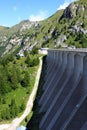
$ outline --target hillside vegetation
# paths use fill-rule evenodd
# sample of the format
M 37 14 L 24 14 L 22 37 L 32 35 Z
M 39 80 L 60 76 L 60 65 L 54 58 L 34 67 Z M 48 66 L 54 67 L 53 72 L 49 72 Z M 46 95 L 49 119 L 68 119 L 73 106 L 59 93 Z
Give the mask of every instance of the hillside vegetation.
M 0 122 L 4 121 L 5 120 L 9 120 L 14 118 L 22 113 L 25 108 L 26 104 L 30 94 L 31 94 L 32 90 L 34 85 L 35 79 L 36 74 L 39 62 L 39 56 L 36 54 L 31 54 L 27 52 L 25 52 L 25 57 L 21 58 L 17 56 L 16 58 L 13 54 L 9 54 L 0 59 Z
M 30 51 L 33 47 L 36 46 L 40 48 L 42 47 L 55 48 L 64 47 L 73 46 L 77 48 L 82 48 L 87 47 L 87 1 L 85 0 L 80 0 L 70 4 L 65 10 L 60 10 L 47 19 L 43 20 L 45 21 L 35 22 L 30 22 L 29 20 L 25 20 L 14 26 L 10 28 L 0 26 L 0 55 L 2 56 L 10 52 L 14 52 L 15 51 L 16 53 L 23 54 L 25 49 L 26 50 Z

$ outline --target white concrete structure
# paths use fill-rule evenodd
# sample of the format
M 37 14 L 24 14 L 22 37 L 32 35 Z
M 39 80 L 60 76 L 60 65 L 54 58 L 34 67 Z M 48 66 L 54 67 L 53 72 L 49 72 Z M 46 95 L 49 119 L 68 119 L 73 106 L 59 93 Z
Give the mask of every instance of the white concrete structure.
M 38 53 L 41 54 L 48 54 L 48 48 L 43 48 L 39 49 Z
M 42 87 L 44 91 L 42 96 L 40 100 L 39 101 L 39 105 L 41 105 L 39 112 L 39 113 L 44 112 L 46 112 L 45 113 L 41 121 L 40 120 L 39 129 L 42 130 L 87 130 L 87 49 L 73 49 L 65 50 L 59 49 L 61 50 L 48 50 L 48 53 L 46 61 L 47 67 L 46 74 L 44 78 L 45 80 L 44 84 Z

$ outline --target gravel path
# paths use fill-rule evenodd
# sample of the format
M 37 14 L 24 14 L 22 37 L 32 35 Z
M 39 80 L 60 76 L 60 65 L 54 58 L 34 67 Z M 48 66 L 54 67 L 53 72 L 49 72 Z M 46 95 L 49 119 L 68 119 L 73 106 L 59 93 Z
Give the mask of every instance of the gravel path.
M 38 85 L 41 72 L 42 66 L 42 60 L 40 57 L 40 63 L 36 78 L 35 85 L 34 83 L 34 88 L 31 94 L 27 103 L 26 108 L 23 114 L 22 116 L 21 114 L 21 117 L 14 119 L 11 124 L 4 124 L 0 125 L 0 130 L 16 130 L 16 129 L 25 118 L 31 111 L 33 106 L 33 102 L 38 88 Z

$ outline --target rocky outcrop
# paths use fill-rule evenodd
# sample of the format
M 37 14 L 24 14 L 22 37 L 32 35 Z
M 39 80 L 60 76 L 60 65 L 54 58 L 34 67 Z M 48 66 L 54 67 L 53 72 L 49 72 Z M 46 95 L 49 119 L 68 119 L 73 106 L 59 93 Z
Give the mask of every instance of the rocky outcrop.
M 63 14 L 63 17 L 66 18 L 72 18 L 76 16 L 76 12 L 77 6 L 74 4 L 70 4 L 65 10 Z
M 72 29 L 73 31 L 81 33 L 85 35 L 86 33 L 87 35 L 87 29 L 82 28 L 81 26 L 75 25 L 71 27 L 71 31 Z
M 17 44 L 20 45 L 21 44 L 21 40 L 23 40 L 18 37 L 13 38 L 15 39 L 10 39 L 10 43 L 13 45 Z
M 30 29 L 31 27 L 40 28 L 41 26 L 42 25 L 38 22 L 32 22 L 28 20 L 25 20 L 20 23 L 22 23 L 21 26 L 20 32 L 21 30 L 21 32 L 27 29 Z
M 2 56 L 6 54 L 12 49 L 12 45 L 10 44 L 9 43 L 6 47 L 6 48 L 3 54 L 2 55 Z
M 84 5 L 80 5 L 75 3 L 71 3 L 64 11 L 62 17 L 60 18 L 73 18 L 77 16 L 80 12 L 83 13 L 85 9 L 85 6 Z
M 63 47 L 67 47 L 67 44 L 66 46 L 65 42 L 67 39 L 66 35 L 60 35 L 60 37 L 59 38 L 55 40 L 55 47 L 59 46 Z

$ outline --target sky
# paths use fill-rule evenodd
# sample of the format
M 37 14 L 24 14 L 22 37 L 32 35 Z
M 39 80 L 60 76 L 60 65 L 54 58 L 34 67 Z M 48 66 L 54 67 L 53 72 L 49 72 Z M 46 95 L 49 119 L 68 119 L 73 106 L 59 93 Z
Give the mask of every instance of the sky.
M 31 21 L 38 21 L 43 20 L 49 17 L 54 14 L 57 10 L 63 9 L 67 6 L 72 2 L 76 0 L 35 0 L 37 1 L 33 0 L 0 0 L 0 25 L 9 27 L 14 26 L 14 25 L 19 23 L 20 21 L 29 19 Z

